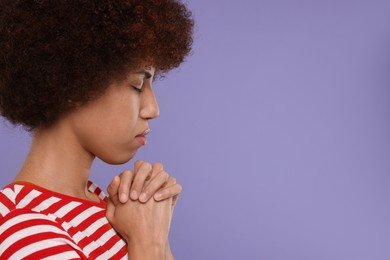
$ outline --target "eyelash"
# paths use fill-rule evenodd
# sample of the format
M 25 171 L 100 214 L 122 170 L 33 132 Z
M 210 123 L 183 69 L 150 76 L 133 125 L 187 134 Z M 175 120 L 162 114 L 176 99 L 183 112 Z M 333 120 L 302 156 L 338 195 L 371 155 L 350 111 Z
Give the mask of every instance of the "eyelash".
M 139 88 L 135 86 L 132 86 L 137 93 L 142 93 L 143 92 L 143 88 L 141 88 L 143 87 Z

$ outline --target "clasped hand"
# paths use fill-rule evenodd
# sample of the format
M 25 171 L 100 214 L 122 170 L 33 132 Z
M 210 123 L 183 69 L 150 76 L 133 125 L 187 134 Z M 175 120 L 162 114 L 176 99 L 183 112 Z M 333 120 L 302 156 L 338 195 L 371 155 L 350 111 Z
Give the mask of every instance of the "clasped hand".
M 134 163 L 134 171 L 126 170 L 119 175 L 115 177 L 107 189 L 109 196 L 107 206 L 106 217 L 114 228 L 128 243 L 129 258 L 131 254 L 141 256 L 136 252 L 146 252 L 153 254 L 153 249 L 157 250 L 155 256 L 163 254 L 165 260 L 171 255 L 169 247 L 168 236 L 173 210 L 182 189 L 181 185 L 176 183 L 176 179 L 172 177 L 165 171 L 161 163 L 155 163 L 153 166 L 146 162 L 139 160 Z M 150 255 L 151 259 L 154 256 Z

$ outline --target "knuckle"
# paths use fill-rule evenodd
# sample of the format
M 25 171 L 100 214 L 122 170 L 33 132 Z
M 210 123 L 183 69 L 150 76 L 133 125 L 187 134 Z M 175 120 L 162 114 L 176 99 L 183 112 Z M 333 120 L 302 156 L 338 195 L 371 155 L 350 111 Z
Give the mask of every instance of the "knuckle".
M 150 163 L 148 162 L 143 162 L 141 166 L 144 170 L 149 171 L 153 168 L 152 167 Z
M 141 160 L 137 160 L 137 162 L 136 160 L 134 164 L 140 164 L 144 162 Z
M 129 189 L 129 187 L 125 185 L 121 185 L 119 188 L 119 192 L 121 193 L 125 192 L 123 193 L 127 193 Z
M 164 189 L 160 191 L 159 192 L 161 196 L 162 198 L 163 196 L 163 198 L 167 196 L 168 192 L 166 189 Z
M 132 189 L 135 188 L 133 189 L 137 189 L 139 190 L 142 186 L 142 180 L 138 179 L 136 179 L 132 184 Z
M 176 178 L 175 177 L 170 177 L 169 179 L 171 180 L 169 180 L 172 184 L 176 184 L 177 182 Z
M 162 171 L 160 174 L 160 178 L 165 179 L 163 180 L 167 180 L 169 178 L 169 174 L 165 171 Z
M 177 185 L 176 183 L 179 194 L 181 192 L 183 188 L 182 185 L 178 184 Z
M 122 177 L 127 176 L 131 176 L 132 173 L 131 170 L 127 169 L 125 170 L 121 173 L 121 177 L 124 176 Z
M 161 172 L 159 176 L 160 180 L 165 181 L 163 182 L 167 182 L 169 180 L 169 176 L 167 172 Z
M 162 163 L 158 162 L 155 162 L 153 166 L 154 169 L 162 171 L 163 169 L 163 167 Z
M 123 180 L 122 178 L 119 184 L 119 187 L 127 187 L 129 184 L 129 182 L 125 180 L 128 180 L 126 179 L 123 178 Z
M 107 192 L 109 193 L 113 193 L 114 189 L 112 186 L 113 185 L 109 185 L 107 188 Z
M 134 169 L 136 170 L 137 169 L 142 165 L 143 161 L 141 160 L 136 160 L 138 161 L 134 162 Z

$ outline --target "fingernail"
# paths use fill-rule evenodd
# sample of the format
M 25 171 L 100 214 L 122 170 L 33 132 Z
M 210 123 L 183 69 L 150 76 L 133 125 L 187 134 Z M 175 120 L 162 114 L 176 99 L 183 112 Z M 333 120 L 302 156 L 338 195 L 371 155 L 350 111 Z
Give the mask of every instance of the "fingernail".
M 125 203 L 127 200 L 127 194 L 123 193 L 121 193 L 119 198 L 122 203 Z
M 131 190 L 130 196 L 132 200 L 137 200 L 138 199 L 138 195 L 137 191 L 133 190 L 132 192 Z
M 154 197 L 156 200 L 160 200 L 162 196 L 162 194 L 160 193 L 156 193 L 154 196 Z
M 142 202 L 146 202 L 147 196 L 147 194 L 146 193 L 142 193 L 139 198 L 140 201 Z

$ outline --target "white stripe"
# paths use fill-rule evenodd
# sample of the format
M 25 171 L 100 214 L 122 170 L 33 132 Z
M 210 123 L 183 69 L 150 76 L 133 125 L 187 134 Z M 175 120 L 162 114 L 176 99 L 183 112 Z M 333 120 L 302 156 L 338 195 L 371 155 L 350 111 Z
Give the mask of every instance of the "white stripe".
M 83 253 L 84 253 L 89 256 L 90 253 L 94 250 L 100 246 L 101 245 L 99 245 L 95 242 L 94 241 L 92 242 L 83 248 Z
M 75 208 L 81 204 L 80 202 L 73 201 L 65 205 L 55 212 L 54 215 L 60 218 L 64 217 L 64 215 L 65 215 Z
M 106 244 L 110 238 L 111 239 L 114 235 L 116 235 L 115 231 L 112 229 L 110 229 L 104 233 L 99 239 L 99 243 L 104 244 Z
M 41 219 L 50 220 L 46 215 L 40 214 L 21 214 L 10 219 L 4 223 L 0 226 L 0 233 L 2 233 L 9 228 L 15 225 L 28 220 L 37 220 Z
M 74 234 L 72 238 L 75 243 L 79 243 L 79 241 L 86 237 L 82 232 L 79 231 L 75 234 Z
M 102 218 L 97 220 L 86 229 L 83 232 L 87 235 L 89 236 L 96 232 L 97 228 L 98 229 L 107 223 L 108 222 L 104 221 Z M 105 216 L 104 219 L 106 219 Z
M 50 256 L 47 257 L 42 259 L 43 260 L 54 260 L 65 259 L 80 258 L 79 254 L 75 251 L 68 251 L 66 252 L 65 252 Z
M 14 204 L 15 202 L 15 198 L 16 196 L 14 192 L 11 188 L 7 188 L 1 191 L 9 200 L 11 200 Z
M 120 251 L 123 247 L 123 246 L 127 245 L 125 243 L 121 238 L 110 250 L 110 252 L 114 253 L 112 254 L 114 255 Z
M 4 204 L 0 202 L 0 215 L 3 215 L 4 216 L 10 212 L 10 211 Z
M 91 192 L 92 192 L 93 194 L 96 189 L 97 187 L 93 182 L 90 187 L 87 189 Z
M 55 203 L 61 200 L 60 199 L 60 198 L 55 197 L 51 197 L 43 201 L 33 209 L 31 210 L 35 211 L 40 212 L 45 210 L 51 206 Z
M 22 259 L 27 256 L 35 252 L 45 249 L 57 246 L 66 244 L 70 244 L 72 247 L 76 248 L 81 251 L 77 246 L 72 243 L 68 243 L 70 242 L 65 239 L 60 238 L 56 239 L 52 239 L 42 240 L 35 243 L 30 244 L 22 248 L 13 254 L 10 259 Z
M 105 191 L 101 191 L 98 196 L 99 196 L 99 198 L 103 200 L 107 197 L 105 193 L 103 192 Z
M 90 191 L 94 193 L 95 193 L 95 192 L 98 187 L 95 183 L 92 183 L 90 187 L 87 189 Z M 103 200 L 107 197 L 103 190 L 101 190 L 101 191 L 98 195 L 99 198 Z
M 80 213 L 80 214 L 70 221 L 70 222 L 73 226 L 77 226 L 83 221 L 94 214 L 95 213 L 101 211 L 105 210 L 104 209 L 96 207 L 91 207 L 86 210 Z
M 73 227 L 67 222 L 62 222 L 61 225 L 64 230 L 67 231 L 71 228 Z
M 24 186 L 20 185 L 14 185 L 14 189 L 15 197 L 16 199 L 16 197 L 20 192 Z
M 119 250 L 121 250 L 124 244 L 124 242 L 123 240 L 119 240 L 114 246 L 103 254 L 101 255 L 97 258 L 95 259 L 97 260 L 101 259 L 102 260 L 108 259 L 112 256 L 119 252 Z
M 15 206 L 18 208 L 23 208 L 27 206 L 31 201 L 37 197 L 42 194 L 42 193 L 36 190 L 32 190 Z
M 110 258 L 111 256 L 112 258 L 112 255 L 110 251 L 105 251 L 104 254 L 100 255 L 95 259 L 98 260 L 106 260 Z
M 128 254 L 127 254 L 120 260 L 128 260 Z
M 16 242 L 24 238 L 32 235 L 39 234 L 45 232 L 53 232 L 55 233 L 64 235 L 69 236 L 68 234 L 57 227 L 50 225 L 37 225 L 31 227 L 25 228 L 16 232 L 12 234 L 8 237 L 1 243 L 0 254 L 1 255 L 5 250 Z

